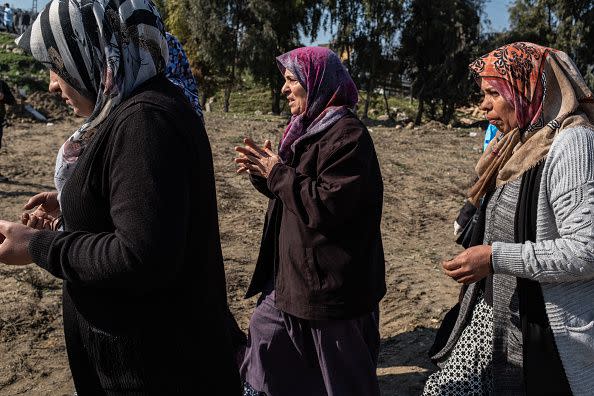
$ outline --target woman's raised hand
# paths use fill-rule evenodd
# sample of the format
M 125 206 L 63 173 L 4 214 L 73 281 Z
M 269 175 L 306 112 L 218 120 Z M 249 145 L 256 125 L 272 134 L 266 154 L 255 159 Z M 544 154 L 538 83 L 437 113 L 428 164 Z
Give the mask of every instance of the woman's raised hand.
M 30 198 L 23 208 L 25 210 L 36 209 L 32 212 L 24 212 L 21 216 L 21 223 L 29 227 L 37 229 L 55 229 L 56 224 L 61 213 L 59 203 L 57 197 L 58 193 L 54 191 L 55 192 L 42 192 Z
M 234 160 L 239 166 L 237 173 L 247 172 L 250 174 L 267 178 L 275 165 L 280 162 L 280 157 L 272 151 L 272 143 L 267 139 L 262 147 L 258 147 L 252 139 L 246 137 L 244 140 L 245 147 L 235 147 L 235 151 L 240 154 Z

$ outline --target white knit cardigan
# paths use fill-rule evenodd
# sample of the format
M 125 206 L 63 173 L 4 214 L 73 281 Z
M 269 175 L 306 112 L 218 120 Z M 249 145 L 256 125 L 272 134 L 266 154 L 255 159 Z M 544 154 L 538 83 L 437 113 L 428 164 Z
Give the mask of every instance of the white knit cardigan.
M 493 264 L 494 272 L 538 281 L 541 285 L 547 313 L 561 359 L 574 396 L 594 396 L 594 131 L 584 127 L 572 127 L 562 132 L 554 141 L 544 164 L 538 201 L 536 243 L 528 242 L 522 244 L 493 242 Z

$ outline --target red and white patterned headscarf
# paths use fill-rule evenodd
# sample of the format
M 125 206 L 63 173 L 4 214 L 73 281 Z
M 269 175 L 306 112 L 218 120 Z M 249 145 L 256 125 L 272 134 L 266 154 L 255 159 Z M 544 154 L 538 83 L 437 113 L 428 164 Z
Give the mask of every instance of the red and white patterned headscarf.
M 484 55 L 469 65 L 479 84 L 481 79 L 486 79 L 514 109 L 518 124 L 518 128 L 505 134 L 499 141 L 492 140 L 477 164 L 476 169 L 479 179 L 469 192 L 469 200 L 477 206 L 481 197 L 493 186 L 499 186 L 516 179 L 545 158 L 555 137 L 566 128 L 579 125 L 590 125 L 594 119 L 594 102 L 592 93 L 575 65 L 568 55 L 561 51 L 526 42 L 517 42 L 499 48 Z

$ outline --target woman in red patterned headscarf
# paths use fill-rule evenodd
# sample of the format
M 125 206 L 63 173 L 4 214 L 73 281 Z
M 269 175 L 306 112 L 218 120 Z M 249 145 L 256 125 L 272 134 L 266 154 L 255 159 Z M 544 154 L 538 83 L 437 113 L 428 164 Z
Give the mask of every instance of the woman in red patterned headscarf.
M 511 395 L 589 395 L 594 387 L 594 142 L 594 106 L 592 94 L 571 59 L 563 52 L 530 43 L 520 42 L 501 47 L 476 60 L 470 66 L 484 95 L 481 107 L 490 123 L 496 125 L 501 133 L 487 148 L 476 166 L 479 179 L 469 192 L 469 201 L 479 207 L 479 220 L 471 247 L 453 259 L 443 262 L 444 271 L 450 277 L 468 286 L 461 301 L 460 312 L 449 336 L 432 349 L 432 358 L 442 369 L 428 378 L 424 395 L 500 394 Z

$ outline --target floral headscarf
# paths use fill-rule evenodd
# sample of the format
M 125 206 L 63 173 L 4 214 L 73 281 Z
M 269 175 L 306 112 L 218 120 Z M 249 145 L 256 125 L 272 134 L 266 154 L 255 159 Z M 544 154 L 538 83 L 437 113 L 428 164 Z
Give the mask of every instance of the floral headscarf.
M 556 135 L 566 128 L 581 125 L 590 125 L 594 117 L 594 99 L 582 76 L 573 62 L 564 52 L 526 42 L 517 42 L 499 48 L 479 58 L 469 65 L 478 82 L 484 78 L 493 86 L 514 109 L 518 124 L 518 128 L 505 134 L 499 141 L 493 140 L 479 161 L 476 168 L 480 180 L 469 191 L 469 200 L 476 205 L 488 189 L 517 179 L 526 171 L 536 165 L 546 157 Z
M 16 40 L 18 45 L 57 74 L 80 94 L 95 101 L 95 107 L 91 115 L 84 123 L 64 144 L 59 151 L 56 164 L 55 181 L 59 193 L 72 172 L 75 164 L 93 134 L 89 133 L 105 120 L 112 111 L 140 85 L 152 77 L 164 73 L 168 57 L 168 49 L 161 17 L 150 0 L 52 0 L 46 6 L 26 32 Z
M 169 59 L 165 74 L 168 79 L 183 90 L 185 95 L 194 109 L 201 119 L 204 118 L 200 104 L 198 90 L 198 86 L 191 71 L 189 61 L 181 44 L 176 37 L 168 32 L 166 32 L 166 36 L 169 52 Z
M 282 75 L 287 69 L 294 74 L 307 93 L 306 106 L 305 110 L 302 114 L 292 117 L 285 131 L 279 147 L 279 155 L 285 163 L 289 162 L 295 150 L 295 146 L 305 138 L 325 131 L 354 108 L 358 100 L 358 91 L 348 72 L 336 54 L 327 48 L 319 47 L 301 47 L 277 57 L 277 62 Z

